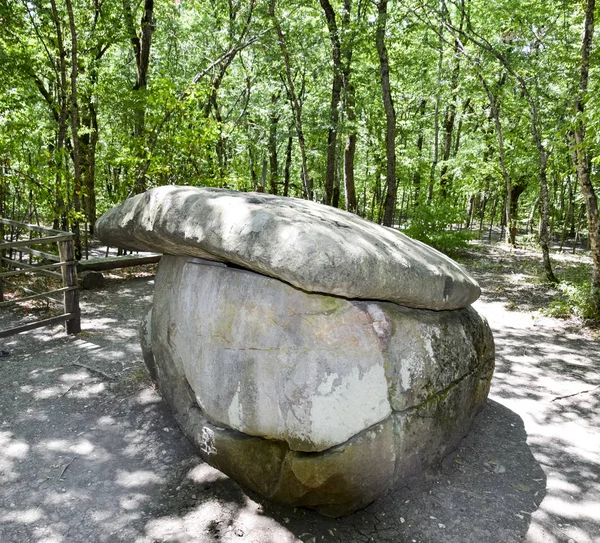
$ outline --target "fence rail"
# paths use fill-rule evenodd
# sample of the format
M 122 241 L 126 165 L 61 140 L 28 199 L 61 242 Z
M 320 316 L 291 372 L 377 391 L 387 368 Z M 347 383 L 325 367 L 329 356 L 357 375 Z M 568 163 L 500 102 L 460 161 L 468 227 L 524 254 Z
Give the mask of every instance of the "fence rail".
M 51 295 L 62 294 L 64 310 L 63 314 L 0 331 L 0 338 L 11 336 L 29 330 L 64 322 L 67 334 L 77 334 L 81 329 L 80 321 L 79 292 L 77 282 L 77 264 L 75 257 L 73 234 L 53 229 L 2 218 L 0 218 L 0 302 L 0 308 L 35 299 L 45 299 L 54 303 L 60 303 Z M 19 289 L 30 295 L 6 301 L 3 294 L 3 278 L 14 277 L 33 273 L 49 276 L 62 281 L 63 287 L 43 292 L 36 292 L 24 287 Z M 58 248 L 58 255 L 32 247 L 57 244 Z M 6 240 L 5 231 L 7 226 L 13 234 L 17 232 L 17 238 Z M 17 239 L 23 231 L 30 239 Z M 23 255 L 27 255 L 29 262 L 23 262 Z M 41 260 L 35 264 L 34 258 Z M 42 236 L 34 237 L 34 233 Z M 53 270 L 60 269 L 60 273 Z M 4 271 L 5 266 L 9 271 Z

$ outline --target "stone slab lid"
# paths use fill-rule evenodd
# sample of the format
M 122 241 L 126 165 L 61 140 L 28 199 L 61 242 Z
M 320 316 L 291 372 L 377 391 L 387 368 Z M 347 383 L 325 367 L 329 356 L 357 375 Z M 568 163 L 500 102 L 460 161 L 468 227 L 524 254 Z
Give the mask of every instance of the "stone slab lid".
M 372 223 L 350 213 L 314 202 L 259 193 L 244 193 L 222 189 L 176 186 L 162 186 L 128 199 L 102 216 L 96 224 L 96 235 L 103 243 L 131 250 L 153 251 L 175 255 L 193 256 L 231 263 L 285 281 L 305 291 L 329 294 L 347 298 L 391 301 L 408 307 L 442 310 L 456 309 L 468 306 L 480 296 L 480 289 L 475 280 L 456 262 L 434 249 L 395 230 Z

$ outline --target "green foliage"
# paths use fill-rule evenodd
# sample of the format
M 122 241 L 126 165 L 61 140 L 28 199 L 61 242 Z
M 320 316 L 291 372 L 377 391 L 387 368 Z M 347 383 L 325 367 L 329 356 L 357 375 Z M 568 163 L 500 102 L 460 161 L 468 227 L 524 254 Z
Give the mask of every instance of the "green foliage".
M 403 231 L 409 236 L 425 243 L 447 254 L 452 254 L 459 249 L 467 246 L 469 240 L 474 238 L 476 234 L 468 230 L 460 230 L 456 226 L 462 223 L 462 217 L 457 209 L 447 202 L 433 206 L 420 205 L 415 209 L 408 225 Z
M 71 43 L 66 0 L 56 0 L 57 20 L 47 0 L 0 2 L 0 213 L 19 219 L 74 223 L 89 219 L 86 205 L 95 194 L 98 215 L 139 189 L 166 184 L 198 185 L 247 190 L 271 189 L 271 173 L 280 194 L 283 190 L 288 140 L 292 140 L 288 195 L 303 197 L 299 144 L 282 53 L 265 2 L 181 0 L 155 0 L 146 89 L 135 90 L 137 69 L 131 31 L 124 17 L 128 4 L 138 38 L 144 2 L 72 0 L 79 43 L 77 85 L 84 175 L 85 186 L 75 189 L 71 121 Z M 571 134 L 578 118 L 573 112 L 573 98 L 578 85 L 583 3 L 505 0 L 457 2 L 409 1 L 389 3 L 387 31 L 391 90 L 396 112 L 397 212 L 406 233 L 447 253 L 465 245 L 471 236 L 463 227 L 468 214 L 473 226 L 499 227 L 507 191 L 506 173 L 521 188 L 514 219 L 524 226 L 540 192 L 540 156 L 532 134 L 532 110 L 536 111 L 539 134 L 550 155 L 547 173 L 550 186 L 550 222 L 555 234 L 584 229 L 585 213 L 573 169 Z M 375 42 L 376 2 L 354 2 L 347 17 L 341 0 L 330 0 L 336 15 L 343 60 L 351 58 L 348 85 L 341 89 L 335 165 L 341 208 L 345 206 L 343 157 L 348 135 L 356 134 L 354 169 L 359 214 L 378 223 L 386 193 L 385 115 L 381 97 L 380 68 Z M 323 199 L 334 68 L 330 36 L 320 1 L 276 0 L 276 6 L 288 52 L 292 78 L 301 105 L 308 170 L 317 200 Z M 597 187 L 600 159 L 600 101 L 592 99 L 600 93 L 600 54 L 595 46 L 591 59 L 589 92 L 585 100 L 586 145 Z M 584 307 L 585 286 L 577 281 L 565 287 L 565 299 L 580 300 L 573 306 Z M 486 81 L 500 114 L 497 125 L 481 80 Z M 256 40 L 229 59 L 222 56 L 252 37 Z M 498 123 L 503 137 L 505 171 L 500 164 Z M 65 51 L 60 53 L 56 28 L 61 27 Z M 73 205 L 79 195 L 84 203 L 78 212 Z M 61 57 L 65 60 L 65 78 L 60 75 Z M 56 146 L 62 129 L 65 146 Z M 532 221 L 538 223 L 539 205 Z
M 544 313 L 557 318 L 567 318 L 576 317 L 586 319 L 597 319 L 598 317 L 594 311 L 594 306 L 591 291 L 591 285 L 589 273 L 589 268 L 586 264 L 565 269 L 561 276 L 561 280 L 555 287 L 561 293 L 556 299 L 552 301 Z

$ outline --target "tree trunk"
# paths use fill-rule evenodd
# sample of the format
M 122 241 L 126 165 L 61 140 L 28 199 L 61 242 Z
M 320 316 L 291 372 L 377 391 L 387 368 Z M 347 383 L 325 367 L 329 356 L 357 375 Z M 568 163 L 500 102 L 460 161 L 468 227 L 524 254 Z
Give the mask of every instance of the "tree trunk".
M 506 214 L 507 212 L 506 219 L 508 226 L 508 243 L 514 248 L 516 248 L 516 236 L 518 232 L 518 209 L 519 211 L 518 199 L 527 187 L 527 180 L 523 178 L 511 185 L 509 195 L 507 199 L 508 200 Z
M 283 194 L 285 197 L 289 196 L 290 176 L 292 161 L 292 149 L 293 139 L 291 135 L 288 138 L 286 150 L 286 157 L 284 171 L 284 187 Z
M 391 227 L 393 223 L 397 195 L 395 142 L 396 134 L 396 115 L 391 93 L 389 74 L 389 65 L 387 49 L 385 43 L 385 35 L 387 19 L 387 0 L 379 0 L 377 4 L 378 8 L 378 13 L 376 33 L 376 42 L 380 65 L 380 75 L 383 104 L 386 116 L 386 157 L 387 161 L 386 176 L 387 191 L 384 206 L 383 225 Z
M 339 106 L 343 81 L 343 71 L 341 53 L 341 45 L 335 13 L 329 0 L 320 0 L 321 6 L 324 12 L 328 28 L 331 45 L 333 68 L 332 88 L 331 95 L 329 122 L 327 145 L 327 161 L 325 181 L 325 188 L 324 203 L 327 205 L 332 205 L 335 179 L 337 151 L 337 137 L 339 121 Z
M 86 183 L 87 203 L 87 215 L 90 226 L 90 234 L 93 235 L 97 216 L 95 184 L 96 162 L 96 151 L 99 137 L 98 130 L 98 122 L 96 109 L 94 104 L 91 100 L 89 104 L 90 124 L 90 141 L 88 151 L 88 162 L 87 167 L 88 169 Z
M 581 66 L 579 84 L 579 91 L 575 98 L 575 111 L 577 115 L 577 122 L 574 134 L 576 144 L 577 170 L 577 176 L 586 205 L 590 247 L 592 259 L 591 298 L 595 318 L 600 316 L 600 222 L 598 212 L 597 196 L 590 177 L 590 163 L 586 149 L 585 128 L 583 116 L 586 96 L 588 88 L 590 56 L 594 31 L 594 22 L 595 0 L 588 0 L 587 4 L 582 43 Z
M 356 118 L 354 110 L 354 87 L 350 85 L 347 88 L 347 94 L 346 101 L 348 109 L 347 114 L 348 121 L 352 124 L 351 128 L 351 132 L 347 135 L 344 152 L 344 184 L 346 207 L 347 211 L 354 213 L 358 213 L 358 205 L 356 193 L 354 171 L 354 163 L 357 137 L 354 125 Z
M 216 150 L 218 170 L 217 175 L 219 180 L 223 183 L 225 179 L 228 165 L 226 150 L 226 145 L 222 130 L 223 124 L 223 120 L 218 102 L 217 101 L 217 93 L 214 88 L 210 97 L 209 106 L 209 111 L 211 108 L 214 112 L 214 117 L 217 122 L 218 130 L 218 138 L 216 144 Z
M 353 55 L 353 43 L 349 40 L 345 40 L 343 48 L 344 65 L 343 84 L 345 93 L 344 98 L 344 110 L 346 114 L 347 126 L 347 132 L 346 141 L 344 149 L 344 186 L 346 206 L 347 210 L 354 213 L 358 213 L 358 205 L 355 186 L 354 165 L 357 139 L 355 101 L 355 87 L 350 80 L 352 53 Z M 342 25 L 345 30 L 350 26 L 350 17 L 352 6 L 352 0 L 344 0 L 344 14 L 342 18 Z M 360 1 L 358 15 L 360 16 Z
M 78 97 L 77 88 L 78 66 L 78 46 L 77 33 L 74 18 L 73 8 L 71 0 L 66 0 L 71 38 L 71 122 L 73 150 L 72 151 L 74 172 L 73 187 L 73 202 L 75 214 L 72 223 L 72 229 L 74 234 L 75 258 L 80 261 L 82 254 L 81 236 L 79 218 L 81 211 L 81 173 L 79 131 L 80 122 L 79 117 Z
M 448 173 L 448 165 L 447 163 L 450 158 L 452 150 L 452 141 L 456 117 L 456 112 L 457 90 L 459 81 L 460 69 L 459 42 L 455 39 L 455 48 L 454 67 L 452 72 L 451 81 L 452 90 L 451 101 L 447 107 L 445 112 L 443 125 L 444 135 L 444 142 L 442 156 L 442 165 L 440 175 L 440 193 L 443 198 L 447 198 L 450 181 Z
M 126 28 L 133 50 L 136 63 L 136 82 L 133 88 L 136 95 L 135 102 L 133 135 L 135 140 L 139 163 L 136 169 L 136 175 L 134 193 L 140 193 L 145 191 L 147 187 L 147 181 L 146 174 L 147 168 L 144 163 L 147 158 L 144 151 L 146 98 L 147 83 L 152 36 L 155 28 L 153 16 L 154 0 L 144 0 L 144 8 L 140 24 L 140 35 L 136 32 L 134 24 L 133 14 L 130 0 L 123 0 L 123 9 Z
M 430 174 L 428 187 L 427 200 L 428 205 L 432 200 L 433 196 L 436 170 L 439 159 L 439 110 L 441 95 L 440 97 L 443 72 L 443 48 L 444 44 L 443 35 L 443 24 L 440 24 L 439 31 L 439 39 L 438 46 L 439 50 L 438 65 L 438 72 L 436 89 L 437 89 L 435 100 L 434 117 L 434 131 L 433 156 L 430 170 Z
M 305 198 L 313 200 L 313 192 L 312 181 L 308 175 L 308 170 L 306 152 L 306 147 L 302 123 L 302 106 L 298 98 L 293 80 L 290 61 L 285 40 L 281 26 L 275 12 L 275 8 L 276 0 L 269 0 L 269 13 L 276 31 L 281 52 L 284 62 L 286 72 L 287 88 L 292 106 L 296 128 L 301 155 L 302 178 Z
M 269 152 L 270 175 L 269 179 L 270 189 L 270 193 L 276 195 L 278 194 L 278 167 L 277 144 L 277 125 L 280 117 L 277 111 L 278 93 L 273 93 L 271 96 L 271 108 L 270 117 L 269 140 L 268 144 Z
M 469 196 L 466 215 L 466 222 L 465 227 L 466 229 L 470 229 L 473 219 L 475 211 L 475 196 L 476 195 L 472 194 Z
M 266 158 L 264 158 L 263 161 L 261 177 L 261 185 L 258 190 L 258 192 L 260 192 L 265 193 L 268 167 L 268 163 Z
M 97 90 L 98 76 L 98 64 L 112 43 L 110 42 L 104 44 L 98 43 L 91 63 L 88 70 L 89 76 L 89 85 L 83 102 L 85 106 L 82 121 L 85 131 L 81 138 L 82 148 L 82 165 L 82 183 L 85 189 L 85 209 L 87 220 L 89 224 L 89 233 L 93 235 L 97 216 L 96 205 L 96 189 L 95 185 L 96 163 L 96 151 L 99 137 L 97 111 L 94 96 Z M 95 28 L 100 17 L 104 2 L 100 0 L 93 0 L 94 18 L 93 24 Z
M 553 272 L 549 255 L 549 235 L 548 231 L 549 209 L 549 203 L 547 179 L 547 165 L 548 155 L 545 151 L 540 152 L 540 202 L 541 206 L 540 211 L 540 229 L 539 231 L 540 245 L 542 249 L 543 261 L 546 277 L 550 282 L 555 283 L 558 281 Z
M 418 155 L 417 166 L 413 178 L 414 202 L 414 207 L 419 206 L 419 199 L 421 191 L 421 171 L 420 166 L 424 141 L 424 136 L 423 119 L 426 109 L 426 99 L 421 99 L 419 107 L 419 117 L 420 121 L 419 134 L 417 140 L 417 147 Z
M 67 127 L 68 106 L 67 89 L 66 53 L 62 33 L 62 27 L 55 0 L 51 0 L 52 16 L 56 31 L 57 43 L 59 55 L 58 64 L 59 69 L 58 94 L 59 109 L 58 122 L 58 127 L 55 152 L 57 168 L 55 189 L 56 193 L 57 211 L 57 215 L 54 226 L 68 231 L 68 213 L 70 209 L 69 196 L 68 169 L 63 157 L 65 147 Z M 68 198 L 65 203 L 65 196 Z
M 258 191 L 258 177 L 256 173 L 255 164 L 255 158 L 254 154 L 255 152 L 251 143 L 249 141 L 248 150 L 249 160 L 249 164 L 252 186 L 252 191 Z

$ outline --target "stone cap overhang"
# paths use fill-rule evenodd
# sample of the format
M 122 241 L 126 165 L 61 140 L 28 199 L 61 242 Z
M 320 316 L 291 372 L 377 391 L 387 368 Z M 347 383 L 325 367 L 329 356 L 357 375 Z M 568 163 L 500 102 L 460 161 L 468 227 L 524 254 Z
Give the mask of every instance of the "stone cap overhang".
M 190 256 L 231 263 L 287 282 L 302 290 L 350 298 L 388 301 L 409 307 L 436 310 L 449 310 L 467 307 L 481 295 L 479 285 L 459 264 L 436 250 L 393 229 L 374 224 L 351 213 L 311 201 L 258 193 L 246 193 L 222 189 L 179 186 L 161 186 L 130 198 L 106 213 L 96 222 L 96 236 L 106 244 L 132 250 L 154 251 L 168 254 Z

